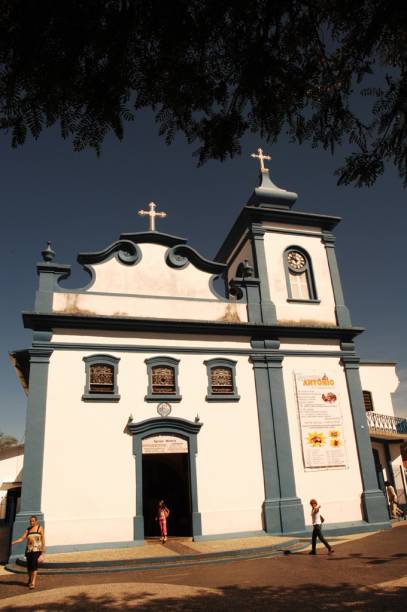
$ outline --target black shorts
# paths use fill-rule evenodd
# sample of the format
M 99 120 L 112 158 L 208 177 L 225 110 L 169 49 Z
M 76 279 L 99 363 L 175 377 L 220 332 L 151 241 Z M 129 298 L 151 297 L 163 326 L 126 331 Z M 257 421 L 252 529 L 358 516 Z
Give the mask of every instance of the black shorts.
M 26 552 L 25 554 L 27 561 L 27 570 L 30 572 L 37 571 L 38 569 L 38 559 L 42 553 L 40 552 L 42 551 L 37 551 L 33 552 Z

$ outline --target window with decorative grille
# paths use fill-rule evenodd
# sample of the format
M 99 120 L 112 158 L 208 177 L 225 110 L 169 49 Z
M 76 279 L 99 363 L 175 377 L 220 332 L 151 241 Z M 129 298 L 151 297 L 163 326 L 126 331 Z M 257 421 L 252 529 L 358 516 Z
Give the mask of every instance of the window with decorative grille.
M 372 395 L 370 391 L 367 391 L 363 390 L 363 394 L 365 409 L 367 411 L 372 411 L 374 410 L 373 406 Z
M 152 368 L 152 393 L 161 395 L 172 394 L 176 394 L 175 375 L 174 368 L 167 366 L 158 366 Z
M 95 364 L 90 366 L 90 393 L 114 393 L 114 368 L 112 365 L 104 364 Z
M 233 373 L 231 368 L 223 367 L 213 367 L 211 371 L 211 390 L 213 394 L 234 394 L 233 379 Z

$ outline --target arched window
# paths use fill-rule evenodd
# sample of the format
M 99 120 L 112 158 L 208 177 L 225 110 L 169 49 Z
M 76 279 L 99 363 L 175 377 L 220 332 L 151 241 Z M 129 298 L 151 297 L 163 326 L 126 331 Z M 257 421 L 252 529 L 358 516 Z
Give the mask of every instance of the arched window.
M 235 370 L 236 362 L 228 359 L 212 359 L 204 362 L 207 368 L 208 384 L 208 389 L 206 399 L 208 401 L 235 401 L 241 399 L 237 392 Z
M 156 357 L 144 360 L 147 366 L 148 378 L 148 385 L 147 394 L 144 399 L 147 401 L 180 401 L 182 398 L 179 393 L 178 380 L 178 368 L 179 360 L 169 357 Z
M 117 379 L 119 358 L 113 357 L 109 355 L 100 354 L 82 358 L 85 363 L 86 380 L 84 393 L 81 399 L 89 401 L 117 401 L 121 398 L 118 392 Z
M 288 297 L 288 301 L 303 302 L 318 302 L 311 260 L 305 250 L 300 247 L 292 246 L 285 250 L 284 255 L 284 264 L 286 276 Z

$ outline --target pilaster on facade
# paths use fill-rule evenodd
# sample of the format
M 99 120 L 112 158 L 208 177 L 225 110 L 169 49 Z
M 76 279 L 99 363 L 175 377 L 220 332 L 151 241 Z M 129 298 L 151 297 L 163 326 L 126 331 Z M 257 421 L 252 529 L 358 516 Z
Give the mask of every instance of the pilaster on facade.
M 260 223 L 252 223 L 250 227 L 250 237 L 252 244 L 255 268 L 260 282 L 260 296 L 261 302 L 260 306 L 261 310 L 262 320 L 263 324 L 273 325 L 277 324 L 277 317 L 276 308 L 274 304 L 271 300 L 269 285 L 267 263 L 264 242 L 264 237 L 265 231 L 263 227 Z
M 388 517 L 387 502 L 382 492 L 378 487 L 377 477 L 375 470 L 370 437 L 365 408 L 359 370 L 360 360 L 356 354 L 352 355 L 342 356 L 341 361 L 344 369 L 349 398 L 350 403 L 358 457 L 363 488 L 362 497 L 362 503 L 365 520 L 370 523 L 388 523 Z
M 29 391 L 27 406 L 24 458 L 22 485 L 22 492 L 20 510 L 16 517 L 13 528 L 13 539 L 20 537 L 27 527 L 31 515 L 36 515 L 40 523 L 44 526 L 44 516 L 42 512 L 41 503 L 43 471 L 47 389 L 49 363 L 53 350 L 44 348 L 32 348 L 28 350 L 30 358 Z M 19 543 L 13 547 L 11 559 L 24 553 L 25 543 Z
M 344 298 L 340 276 L 335 249 L 335 244 L 336 238 L 331 232 L 323 231 L 322 234 L 322 240 L 325 246 L 330 273 L 335 303 L 335 312 L 338 325 L 342 327 L 351 327 L 352 325 L 350 313 L 344 302 Z
M 300 532 L 305 529 L 304 513 L 301 500 L 297 496 L 296 491 L 290 435 L 282 369 L 283 354 L 270 352 L 260 354 L 253 352 L 251 359 L 254 369 L 260 434 L 265 490 L 265 499 L 263 505 L 265 529 L 267 533 L 285 533 Z

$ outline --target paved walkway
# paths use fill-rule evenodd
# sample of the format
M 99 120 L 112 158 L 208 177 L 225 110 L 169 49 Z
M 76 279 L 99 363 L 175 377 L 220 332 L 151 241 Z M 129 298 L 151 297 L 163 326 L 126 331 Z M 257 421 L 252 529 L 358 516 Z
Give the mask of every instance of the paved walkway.
M 234 610 L 256 612 L 267 610 L 291 612 L 300 606 L 302 612 L 321 610 L 340 612 L 344 610 L 391 612 L 404 609 L 406 598 L 407 521 L 392 530 L 367 535 L 336 539 L 334 555 L 327 555 L 324 549 L 315 557 L 309 557 L 307 551 L 274 557 L 175 567 L 136 572 L 132 571 L 103 574 L 48 575 L 40 577 L 38 590 L 27 592 L 24 576 L 9 574 L 0 577 L 0 609 L 10 612 L 61 612 L 126 610 L 133 609 L 138 612 L 162 610 L 189 612 L 197 610 Z
M 301 546 L 298 538 L 273 536 L 260 536 L 254 537 L 228 539 L 222 540 L 194 541 L 190 538 L 170 538 L 165 544 L 161 544 L 158 539 L 147 540 L 144 545 L 125 548 L 111 549 L 100 549 L 62 553 L 46 554 L 46 561 L 39 572 L 43 573 L 62 571 L 90 571 L 93 567 L 95 571 L 105 568 L 109 570 L 145 566 L 156 564 L 171 564 L 182 562 L 231 557 L 253 556 L 283 551 L 289 548 Z M 20 565 L 10 564 L 6 568 L 16 572 L 26 571 Z

